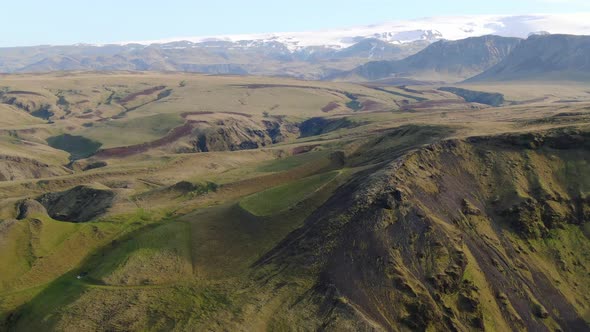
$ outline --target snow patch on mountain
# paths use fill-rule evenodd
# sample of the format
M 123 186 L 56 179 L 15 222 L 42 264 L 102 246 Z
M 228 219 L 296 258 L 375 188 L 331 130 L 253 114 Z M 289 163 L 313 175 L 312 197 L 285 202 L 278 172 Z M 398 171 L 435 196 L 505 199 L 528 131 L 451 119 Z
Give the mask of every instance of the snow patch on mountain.
M 434 41 L 442 39 L 455 40 L 491 34 L 510 37 L 526 38 L 532 33 L 544 31 L 554 34 L 590 34 L 590 13 L 576 13 L 572 14 L 499 15 L 456 16 L 450 17 L 435 17 L 393 22 L 349 28 L 306 32 L 293 32 L 189 37 L 182 37 L 160 40 L 118 43 L 123 45 L 132 43 L 145 45 L 156 44 L 163 44 L 184 41 L 192 43 L 209 43 L 216 44 L 220 42 L 238 43 L 240 47 L 248 48 L 273 43 L 282 44 L 290 51 L 296 51 L 307 47 L 320 46 L 336 49 L 342 49 L 353 45 L 364 38 L 374 38 L 394 44 L 402 44 L 421 40 Z M 190 47 L 190 43 L 185 45 L 174 47 Z

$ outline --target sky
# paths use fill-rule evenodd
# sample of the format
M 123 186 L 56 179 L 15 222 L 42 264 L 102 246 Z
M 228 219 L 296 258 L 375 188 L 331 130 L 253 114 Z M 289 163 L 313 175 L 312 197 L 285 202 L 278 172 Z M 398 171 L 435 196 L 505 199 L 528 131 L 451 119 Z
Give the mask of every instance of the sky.
M 247 1 L 231 0 L 163 0 L 158 1 L 148 0 L 50 0 L 23 0 L 7 1 L 1 5 L 2 17 L 0 24 L 0 47 L 38 45 L 63 45 L 79 43 L 101 43 L 166 39 L 180 37 L 279 32 L 305 31 L 373 24 L 391 21 L 436 16 L 483 14 L 525 14 L 590 12 L 590 0 L 416 0 L 412 1 L 382 0 L 251 0 Z

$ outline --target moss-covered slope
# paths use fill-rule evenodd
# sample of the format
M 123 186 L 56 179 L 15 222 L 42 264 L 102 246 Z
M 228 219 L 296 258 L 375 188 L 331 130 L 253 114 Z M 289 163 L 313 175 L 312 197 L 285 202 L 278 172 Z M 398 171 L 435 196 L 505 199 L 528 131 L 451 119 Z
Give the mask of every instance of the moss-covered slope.
M 588 222 L 590 218 L 589 184 L 585 177 L 590 171 L 588 150 L 590 139 L 589 133 L 560 131 L 533 135 L 513 135 L 444 141 L 410 153 L 377 170 L 370 171 L 345 187 L 309 219 L 304 227 L 294 233 L 258 263 L 259 273 L 267 275 L 275 271 L 278 275 L 264 282 L 300 295 L 288 297 L 275 312 L 270 327 L 276 327 L 286 320 L 311 329 L 322 328 L 330 330 L 518 330 L 553 331 L 557 329 L 577 331 L 589 329 L 590 298 Z M 309 287 L 285 286 L 296 284 Z

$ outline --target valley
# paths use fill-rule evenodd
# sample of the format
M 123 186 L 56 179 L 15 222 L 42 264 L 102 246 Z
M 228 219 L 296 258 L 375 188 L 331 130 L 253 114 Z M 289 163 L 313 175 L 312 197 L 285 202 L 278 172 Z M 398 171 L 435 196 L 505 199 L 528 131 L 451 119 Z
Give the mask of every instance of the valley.
M 280 330 L 389 331 L 408 330 L 587 331 L 590 321 L 589 202 L 590 90 L 585 82 L 570 81 L 522 81 L 392 85 L 377 81 L 359 83 L 297 80 L 289 78 L 178 73 L 114 71 L 0 75 L 0 330 L 15 331 L 47 330 Z

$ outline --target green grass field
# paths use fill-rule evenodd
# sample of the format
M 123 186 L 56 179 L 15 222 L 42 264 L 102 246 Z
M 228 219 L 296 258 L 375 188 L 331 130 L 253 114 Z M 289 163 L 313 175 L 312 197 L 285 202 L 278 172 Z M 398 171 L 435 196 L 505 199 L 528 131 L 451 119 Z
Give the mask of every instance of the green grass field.
M 334 171 L 327 173 L 316 175 L 287 184 L 283 185 L 258 193 L 252 195 L 245 198 L 240 202 L 240 206 L 256 216 L 267 216 L 275 214 L 285 210 L 304 200 L 308 196 L 339 175 L 339 171 Z
M 314 152 L 309 152 L 304 154 L 296 155 L 263 163 L 262 165 L 258 166 L 256 170 L 260 172 L 279 172 L 288 170 L 305 164 L 328 155 L 329 151 L 318 151 Z
M 183 124 L 183 119 L 177 114 L 157 114 L 143 117 L 129 118 L 119 119 L 97 124 L 79 131 L 80 135 L 102 143 L 104 148 L 139 144 L 155 140 L 164 136 L 172 129 Z M 113 132 L 120 132 L 125 134 L 118 136 L 113 134 Z
M 163 284 L 180 281 L 191 277 L 192 271 L 190 252 L 190 234 L 188 225 L 184 223 L 172 222 L 165 223 L 136 237 L 132 238 L 121 243 L 104 257 L 89 273 L 89 277 L 109 285 L 142 285 Z

